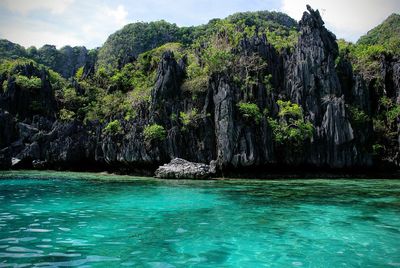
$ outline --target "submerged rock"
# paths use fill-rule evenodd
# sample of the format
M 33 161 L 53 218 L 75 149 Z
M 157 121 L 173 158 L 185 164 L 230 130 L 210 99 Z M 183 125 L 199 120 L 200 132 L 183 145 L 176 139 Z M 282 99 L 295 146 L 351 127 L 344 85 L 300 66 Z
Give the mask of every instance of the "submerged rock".
M 205 179 L 210 177 L 212 173 L 209 165 L 204 164 L 200 163 L 195 163 L 179 158 L 175 158 L 169 163 L 159 167 L 155 173 L 155 177 L 159 178 L 172 179 Z

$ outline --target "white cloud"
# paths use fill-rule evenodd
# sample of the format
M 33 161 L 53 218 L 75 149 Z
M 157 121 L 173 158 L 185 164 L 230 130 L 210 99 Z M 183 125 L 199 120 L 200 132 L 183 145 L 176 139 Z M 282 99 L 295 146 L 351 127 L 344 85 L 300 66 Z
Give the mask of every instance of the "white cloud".
M 26 47 L 33 46 L 40 47 L 46 44 L 56 45 L 58 49 L 66 45 L 85 45 L 91 48 L 100 45 L 106 40 L 107 36 L 119 29 L 124 25 L 128 23 L 127 17 L 128 13 L 123 5 L 118 5 L 114 6 L 105 4 L 93 5 L 87 2 L 72 6 L 63 12 L 63 14 L 51 16 L 47 15 L 43 15 L 39 19 L 30 15 L 16 16 L 8 15 L 9 17 L 0 18 L 0 38 L 4 38 L 22 45 Z
M 319 9 L 323 19 L 331 30 L 336 34 L 338 38 L 344 38 L 355 42 L 359 37 L 380 23 L 391 14 L 400 12 L 400 0 L 337 0 L 333 1 L 317 0 L 283 0 L 281 10 L 299 21 L 308 4 L 314 9 Z
M 11 19 L 9 25 L 4 24 L 0 24 L 0 38 L 5 38 L 11 41 L 19 44 L 25 47 L 33 46 L 40 47 L 46 44 L 56 45 L 59 48 L 67 44 L 72 45 L 82 45 L 82 39 L 75 33 L 71 31 L 65 30 L 60 30 L 57 26 L 46 23 L 34 21 L 35 20 L 15 19 Z
M 106 40 L 108 36 L 129 22 L 144 21 L 148 22 L 163 19 L 181 26 L 196 25 L 204 23 L 213 18 L 222 18 L 235 12 L 253 10 L 278 9 L 282 0 L 172 0 L 86 0 L 82 1 L 72 0 L 0 0 L 0 37 L 28 46 L 32 45 L 39 46 L 53 42 L 58 47 L 68 44 L 72 45 L 79 44 L 92 48 L 102 45 Z
M 29 0 L 31 1 L 21 0 L 2 0 L 0 5 L 4 6 L 13 12 L 17 12 L 25 15 L 32 11 L 39 10 L 47 10 L 54 14 L 62 14 L 75 0 L 45 0 L 35 1 Z
M 107 16 L 112 18 L 117 25 L 122 26 L 126 24 L 127 22 L 127 17 L 128 13 L 123 5 L 118 5 L 116 9 L 113 9 L 109 7 L 108 6 L 104 7 L 105 13 Z
M 94 8 L 91 14 L 91 16 L 83 18 L 79 24 L 83 25 L 81 28 L 83 33 L 82 37 L 85 44 L 90 43 L 94 43 L 101 44 L 106 41 L 107 36 L 119 29 L 128 23 L 128 13 L 123 5 L 119 5 L 115 7 L 113 7 L 106 5 L 101 5 Z

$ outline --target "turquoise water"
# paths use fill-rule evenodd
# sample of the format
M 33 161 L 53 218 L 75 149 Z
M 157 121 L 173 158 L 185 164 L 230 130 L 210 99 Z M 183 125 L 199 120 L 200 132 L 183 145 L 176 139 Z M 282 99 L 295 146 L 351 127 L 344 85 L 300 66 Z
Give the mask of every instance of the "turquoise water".
M 400 180 L 351 180 L 223 181 L 163 181 L 148 179 L 72 173 L 2 172 L 0 176 L 0 267 L 66 267 L 70 266 L 89 267 L 400 267 Z

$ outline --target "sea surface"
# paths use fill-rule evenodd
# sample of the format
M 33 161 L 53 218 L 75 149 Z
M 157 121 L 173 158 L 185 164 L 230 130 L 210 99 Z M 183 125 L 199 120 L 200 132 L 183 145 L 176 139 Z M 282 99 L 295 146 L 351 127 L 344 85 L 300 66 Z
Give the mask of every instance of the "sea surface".
M 65 172 L 0 172 L 0 267 L 216 267 L 400 267 L 400 180 L 270 180 L 266 181 L 254 180 L 184 181 Z

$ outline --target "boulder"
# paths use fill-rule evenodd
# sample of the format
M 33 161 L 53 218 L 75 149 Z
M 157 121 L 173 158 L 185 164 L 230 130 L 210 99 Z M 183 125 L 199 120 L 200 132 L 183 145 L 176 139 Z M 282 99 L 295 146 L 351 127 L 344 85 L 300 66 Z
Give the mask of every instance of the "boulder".
M 204 164 L 200 163 L 195 163 L 179 158 L 175 158 L 169 163 L 159 167 L 155 173 L 155 177 L 159 178 L 170 179 L 205 179 L 210 178 L 212 173 L 209 165 Z

